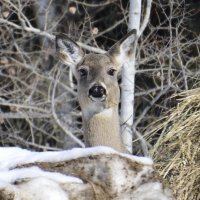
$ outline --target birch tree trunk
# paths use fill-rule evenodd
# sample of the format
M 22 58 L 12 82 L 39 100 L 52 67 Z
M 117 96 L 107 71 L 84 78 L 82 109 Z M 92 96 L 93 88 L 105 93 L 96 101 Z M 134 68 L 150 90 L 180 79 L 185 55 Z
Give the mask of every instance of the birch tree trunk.
M 137 39 L 134 45 L 134 52 L 133 56 L 131 60 L 127 61 L 122 70 L 122 82 L 121 103 L 121 113 L 122 131 L 122 135 L 123 141 L 127 149 L 131 154 L 132 152 L 133 128 L 134 116 L 134 101 L 135 79 L 135 75 L 136 71 L 135 64 L 135 57 L 136 53 Z M 130 0 L 129 17 L 129 22 L 128 27 L 129 31 L 136 28 L 138 37 L 141 35 L 147 24 L 149 20 L 151 6 L 152 0 L 147 0 L 145 16 L 142 24 L 140 29 L 141 9 L 142 1 L 140 0 Z
M 123 141 L 128 151 L 132 153 L 132 139 L 133 137 L 132 132 L 132 128 L 134 116 L 134 104 L 135 74 L 136 71 L 135 66 L 135 51 L 132 59 L 128 61 L 127 62 L 123 67 L 122 70 L 122 83 L 121 104 L 121 120 L 123 124 L 122 127 L 122 135 Z M 130 0 L 129 17 L 129 23 L 128 28 L 129 30 L 136 29 L 138 34 L 140 25 L 141 9 L 141 0 Z M 136 41 L 135 46 L 136 47 L 137 43 Z

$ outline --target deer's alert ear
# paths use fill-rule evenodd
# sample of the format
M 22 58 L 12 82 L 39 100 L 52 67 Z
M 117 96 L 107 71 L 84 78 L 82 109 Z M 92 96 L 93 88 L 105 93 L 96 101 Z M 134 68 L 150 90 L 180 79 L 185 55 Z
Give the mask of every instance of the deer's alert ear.
M 130 59 L 133 53 L 134 49 L 134 44 L 137 39 L 137 31 L 134 29 L 133 29 L 118 42 L 112 46 L 108 52 L 109 55 L 118 63 L 120 67 L 125 63 L 127 59 Z
M 84 56 L 84 52 L 83 51 L 76 42 L 75 42 L 66 36 L 62 35 L 57 35 L 56 38 L 56 51 L 59 58 L 63 63 L 71 67 L 74 74 L 75 72 L 75 66 L 81 61 Z

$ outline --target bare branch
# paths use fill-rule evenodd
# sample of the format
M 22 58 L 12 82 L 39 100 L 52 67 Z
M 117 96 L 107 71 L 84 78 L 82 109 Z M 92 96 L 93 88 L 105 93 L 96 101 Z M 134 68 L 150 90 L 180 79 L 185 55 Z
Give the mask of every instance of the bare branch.
M 42 30 L 33 27 L 29 27 L 25 26 L 23 27 L 16 24 L 7 20 L 0 18 L 0 23 L 2 24 L 6 24 L 11 26 L 17 29 L 24 30 L 28 32 L 29 32 L 42 36 L 44 36 L 52 40 L 55 40 L 55 36 L 45 31 L 40 31 Z M 105 53 L 105 51 L 101 49 L 89 46 L 79 42 L 77 42 L 81 47 L 89 51 L 92 51 L 96 53 Z
M 76 0 L 70 0 L 78 4 L 80 4 L 84 6 L 91 7 L 95 7 L 106 6 L 117 1 L 118 0 L 109 0 L 103 3 L 93 4 L 95 3 L 88 4 L 90 3 L 83 2 Z

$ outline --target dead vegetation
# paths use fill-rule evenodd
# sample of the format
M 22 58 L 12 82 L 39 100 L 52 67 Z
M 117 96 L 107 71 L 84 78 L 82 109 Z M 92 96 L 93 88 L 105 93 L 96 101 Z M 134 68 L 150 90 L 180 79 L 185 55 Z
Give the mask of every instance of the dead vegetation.
M 151 124 L 152 131 L 148 133 L 147 137 L 149 141 L 156 140 L 155 144 L 151 151 L 151 154 L 155 161 L 155 166 L 158 170 L 161 176 L 165 178 L 170 185 L 174 193 L 178 200 L 196 200 L 200 199 L 200 88 L 190 90 L 180 94 L 178 97 L 179 98 L 177 106 L 169 111 L 164 117 L 155 123 Z

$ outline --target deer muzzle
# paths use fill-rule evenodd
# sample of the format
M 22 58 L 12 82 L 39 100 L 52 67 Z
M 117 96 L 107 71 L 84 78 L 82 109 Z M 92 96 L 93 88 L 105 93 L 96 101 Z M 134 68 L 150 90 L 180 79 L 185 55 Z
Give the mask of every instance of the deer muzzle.
M 89 98 L 93 101 L 101 101 L 101 102 L 105 100 L 107 95 L 106 88 L 100 84 L 96 84 L 94 85 L 89 89 L 89 93 L 88 94 Z

